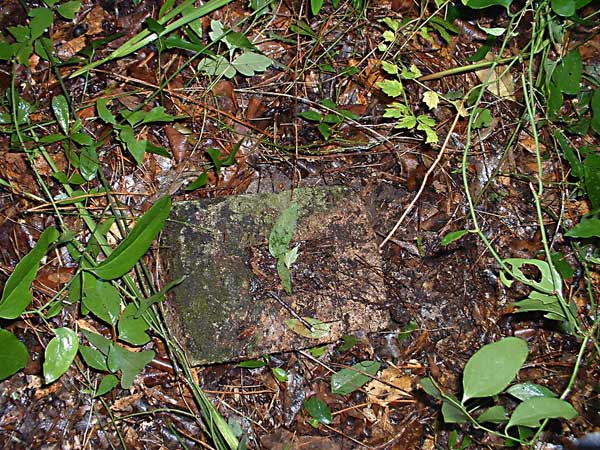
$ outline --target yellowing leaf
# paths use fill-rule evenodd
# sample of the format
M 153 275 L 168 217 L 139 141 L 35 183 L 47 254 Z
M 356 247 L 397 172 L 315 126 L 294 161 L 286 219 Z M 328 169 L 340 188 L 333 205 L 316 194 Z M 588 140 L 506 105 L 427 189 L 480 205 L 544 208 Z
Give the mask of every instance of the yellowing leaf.
M 439 102 L 439 97 L 437 93 L 433 91 L 428 91 L 424 93 L 423 98 L 424 103 L 428 106 L 429 109 L 434 109 L 438 106 Z

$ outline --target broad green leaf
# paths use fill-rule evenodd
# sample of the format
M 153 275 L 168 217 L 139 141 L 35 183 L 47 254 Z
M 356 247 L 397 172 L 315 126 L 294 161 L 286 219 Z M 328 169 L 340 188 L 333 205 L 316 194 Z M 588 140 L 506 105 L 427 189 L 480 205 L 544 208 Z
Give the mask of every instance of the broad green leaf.
M 236 70 L 243 75 L 248 76 L 254 76 L 256 72 L 264 72 L 272 63 L 271 59 L 263 55 L 248 51 L 243 53 L 230 63 Z
M 210 76 L 216 76 L 218 77 L 223 76 L 229 79 L 233 78 L 236 74 L 236 68 L 226 59 L 222 55 L 218 55 L 215 57 L 208 57 L 201 60 L 198 65 L 198 70 L 205 73 Z
M 484 411 L 477 419 L 481 423 L 485 422 L 496 423 L 503 423 L 508 421 L 507 413 L 504 407 L 500 405 L 496 405 L 489 408 Z
M 288 374 L 284 369 L 276 367 L 271 369 L 274 376 L 277 380 L 283 383 L 287 382 L 289 378 Z
M 324 0 L 310 0 L 311 7 L 311 11 L 314 16 L 318 15 L 320 12 L 324 2 Z
M 321 114 L 316 111 L 308 110 L 309 111 L 304 111 L 298 114 L 298 116 L 304 119 L 311 121 L 317 121 L 317 122 L 321 120 Z
M 142 216 L 128 236 L 118 246 L 110 255 L 107 259 L 91 270 L 97 276 L 105 280 L 112 280 L 120 277 L 130 271 L 133 267 L 146 252 L 160 231 L 162 229 L 171 209 L 171 200 L 168 196 L 160 199 Z
M 584 218 L 576 225 L 572 229 L 565 233 L 565 236 L 577 238 L 583 238 L 600 237 L 600 220 L 596 217 L 591 217 L 589 218 Z
M 378 87 L 387 95 L 394 98 L 400 96 L 403 91 L 403 87 L 402 83 L 398 80 L 384 80 L 376 83 L 377 87 Z
M 304 402 L 304 407 L 310 416 L 318 422 L 324 424 L 331 424 L 333 419 L 331 411 L 327 404 L 321 400 L 316 397 L 312 397 Z
M 425 122 L 422 121 L 418 119 L 418 121 L 417 130 L 424 131 L 426 135 L 426 138 L 425 143 L 431 144 L 435 144 L 439 142 L 439 138 L 436 131 L 429 125 Z M 420 115 L 419 118 L 421 117 Z
M 99 397 L 109 392 L 117 386 L 119 381 L 115 375 L 110 374 L 103 376 L 101 381 L 94 396 L 95 397 Z
M 52 108 L 60 127 L 65 134 L 69 134 L 69 123 L 70 119 L 69 106 L 67 100 L 64 95 L 57 95 L 52 98 Z
M 449 423 L 466 423 L 468 420 L 468 416 L 459 408 L 452 403 L 447 400 L 443 400 L 441 409 L 444 418 L 444 422 Z
M 288 207 L 281 212 L 272 229 L 268 240 L 269 242 L 269 253 L 275 258 L 279 258 L 285 255 L 294 233 L 296 231 L 298 214 L 298 203 L 294 200 Z
M 492 116 L 490 108 L 476 108 L 475 113 L 476 115 L 473 121 L 472 129 L 476 129 L 485 128 L 489 127 L 492 121 Z
M 351 393 L 358 389 L 371 380 L 372 376 L 375 376 L 381 365 L 378 361 L 363 361 L 349 368 L 344 368 L 332 375 L 331 380 L 331 392 L 335 394 L 346 395 Z
M 552 79 L 560 90 L 564 93 L 574 95 L 578 93 L 580 89 L 580 85 L 583 69 L 582 59 L 578 49 L 575 49 L 568 53 L 560 62 L 556 67 L 552 75 Z
M 458 230 L 449 233 L 444 236 L 441 241 L 441 246 L 446 246 L 453 242 L 454 242 L 462 238 L 464 235 L 469 234 L 470 230 Z
M 514 411 L 507 426 L 507 429 L 517 425 L 529 427 L 538 427 L 541 421 L 545 419 L 563 418 L 569 420 L 577 417 L 577 411 L 567 402 L 558 398 L 544 397 L 533 397 L 519 404 Z
M 420 380 L 419 383 L 424 391 L 429 395 L 433 397 L 438 400 L 442 400 L 442 393 L 430 377 L 425 377 Z
M 42 257 L 46 254 L 50 245 L 58 239 L 59 235 L 58 231 L 52 227 L 48 227 L 41 235 L 35 246 L 17 265 L 5 284 L 0 303 L 0 318 L 9 319 L 13 319 L 17 317 L 25 310 L 32 300 L 32 295 L 30 291 L 31 285 L 37 274 Z
M 565 17 L 570 17 L 575 13 L 576 9 L 575 0 L 551 0 L 551 6 L 553 11 L 558 15 Z
M 505 264 L 511 268 L 510 275 L 514 276 L 519 281 L 543 293 L 551 294 L 562 291 L 562 281 L 559 273 L 552 269 L 547 262 L 535 259 L 511 258 L 504 260 Z M 522 268 L 528 265 L 535 266 L 541 274 L 541 279 L 530 277 L 523 273 Z M 501 281 L 509 288 L 512 284 L 512 280 L 507 279 L 506 274 L 501 271 Z
M 120 312 L 120 305 L 121 303 L 119 291 L 109 281 L 105 281 L 97 278 L 89 272 L 84 272 L 83 277 L 83 305 L 97 317 L 112 326 L 116 325 Z
M 245 34 L 238 32 L 230 32 L 225 38 L 226 42 L 230 45 L 231 48 L 243 49 L 247 49 L 251 50 L 255 48 L 255 47 Z
M 65 327 L 54 329 L 55 336 L 49 343 L 45 351 L 45 358 L 43 366 L 44 379 L 46 384 L 51 383 L 56 380 L 67 371 L 74 359 L 77 353 L 79 344 L 77 334 L 72 330 Z
M 132 127 L 128 125 L 125 126 L 120 126 L 118 134 L 119 140 L 124 144 L 126 148 L 129 152 L 134 158 L 138 164 L 141 164 L 143 161 L 147 146 L 147 140 L 139 140 L 135 137 L 135 133 Z
M 285 264 L 283 257 L 279 257 L 277 261 L 276 269 L 282 285 L 285 291 L 288 295 L 292 295 L 292 283 L 290 270 Z
M 517 375 L 528 355 L 527 343 L 522 339 L 514 337 L 508 337 L 499 341 L 485 345 L 476 352 L 468 361 L 463 372 L 463 405 L 468 399 L 494 396 L 503 391 Z
M 133 112 L 125 111 L 121 113 L 123 116 L 129 123 L 133 127 L 135 127 L 143 124 L 161 122 L 172 122 L 177 118 L 169 114 L 168 114 L 163 106 L 158 106 L 153 108 L 149 111 L 145 111 L 139 110 Z
M 148 330 L 149 326 L 142 317 L 136 318 L 136 316 L 138 309 L 136 305 L 130 302 L 124 310 L 118 323 L 118 335 L 119 339 L 130 344 L 138 346 L 145 344 L 150 341 L 150 336 L 145 332 Z
M 48 8 L 41 7 L 39 8 L 35 8 L 30 10 L 29 15 L 31 18 L 29 25 L 31 39 L 36 39 L 42 36 L 51 25 L 52 25 L 54 17 L 52 11 Z
M 575 272 L 565 257 L 561 252 L 553 252 L 551 255 L 551 259 L 556 269 L 560 274 L 563 279 L 570 279 L 574 276 Z
M 513 0 L 462 0 L 462 3 L 467 6 L 474 9 L 481 9 L 496 5 L 503 6 L 508 9 Z
M 385 72 L 389 74 L 394 75 L 399 73 L 399 67 L 395 64 L 385 61 L 381 61 L 382 68 Z
M 96 102 L 96 109 L 99 116 L 104 122 L 114 125 L 118 124 L 115 117 L 112 113 L 107 107 L 108 101 L 106 98 L 98 98 Z
M 64 18 L 68 20 L 73 20 L 76 14 L 79 10 L 81 6 L 81 2 L 77 0 L 78 1 L 69 1 L 62 4 L 57 8 L 57 12 Z
M 414 128 L 417 124 L 417 119 L 414 115 L 410 115 L 400 119 L 395 126 L 395 128 L 399 128 L 410 129 Z
M 311 326 L 309 330 L 303 322 L 297 319 L 289 319 L 284 322 L 287 327 L 293 332 L 304 337 L 314 339 L 320 339 L 329 335 L 330 331 L 330 325 L 314 318 L 308 317 L 303 317 L 303 319 Z
M 112 343 L 108 355 L 108 367 L 112 372 L 121 371 L 121 387 L 124 389 L 129 389 L 133 384 L 135 378 L 143 369 L 145 365 L 152 361 L 155 355 L 155 351 L 149 350 L 138 352 L 130 352 L 116 343 Z
M 15 335 L 5 330 L 0 329 L 0 380 L 6 379 L 26 366 L 29 358 L 27 349 L 21 341 L 17 339 Z
M 330 126 L 324 123 L 320 123 L 317 127 L 319 131 L 325 140 L 328 140 L 332 133 L 332 130 Z
M 87 338 L 90 343 L 96 347 L 103 355 L 107 356 L 109 352 L 112 342 L 111 340 L 99 334 L 95 333 L 82 329 L 82 334 Z
M 103 371 L 108 371 L 107 361 L 107 357 L 98 350 L 87 346 L 80 346 L 79 351 L 86 365 L 91 368 L 96 370 Z
M 548 312 L 545 317 L 552 320 L 561 320 L 559 321 L 567 320 L 567 317 L 556 296 L 540 293 L 536 291 L 532 291 L 528 298 L 514 303 L 512 305 L 515 309 L 515 313 L 524 313 L 533 311 L 536 312 Z
M 536 397 L 556 397 L 556 394 L 549 389 L 545 387 L 538 384 L 532 383 L 520 383 L 509 387 L 506 391 L 507 393 L 520 400 L 523 401 Z
M 592 205 L 593 210 L 594 209 L 600 208 L 600 154 L 592 153 L 587 156 L 583 162 L 584 180 L 585 180 L 586 192 Z
M 93 146 L 95 142 L 93 138 L 86 132 L 75 132 L 71 134 L 71 139 L 72 137 L 73 141 L 83 146 Z

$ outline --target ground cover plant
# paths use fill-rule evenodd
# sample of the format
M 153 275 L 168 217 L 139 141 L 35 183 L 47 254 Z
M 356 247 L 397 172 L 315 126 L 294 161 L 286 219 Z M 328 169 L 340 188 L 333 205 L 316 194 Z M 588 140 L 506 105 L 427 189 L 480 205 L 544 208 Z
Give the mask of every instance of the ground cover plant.
M 47 0 L 3 3 L 0 24 L 0 227 L 3 285 L 0 301 L 0 436 L 6 448 L 294 448 L 500 448 L 569 445 L 598 427 L 598 277 L 600 225 L 600 104 L 599 3 L 594 0 L 480 0 L 413 2 L 320 1 L 298 2 L 211 0 L 207 2 L 129 0 L 100 2 Z M 375 336 L 345 336 L 342 342 L 244 362 L 190 368 L 185 352 L 164 320 L 164 301 L 180 280 L 167 280 L 161 270 L 158 237 L 176 200 L 224 196 L 321 184 L 343 184 L 355 190 L 368 207 L 384 262 L 384 272 L 372 274 L 386 281 L 393 327 Z M 292 201 L 266 238 L 270 255 L 263 270 L 274 268 L 281 295 L 292 295 L 305 278 L 293 265 L 304 256 L 294 238 L 298 208 Z M 329 325 L 308 313 L 284 321 L 289 331 L 311 339 L 326 336 Z

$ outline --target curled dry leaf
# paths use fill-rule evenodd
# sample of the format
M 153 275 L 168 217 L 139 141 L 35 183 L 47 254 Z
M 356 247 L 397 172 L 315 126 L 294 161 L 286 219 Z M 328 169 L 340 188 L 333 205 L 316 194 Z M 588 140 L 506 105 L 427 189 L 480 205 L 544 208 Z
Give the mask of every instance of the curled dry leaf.
M 188 140 L 187 136 L 183 134 L 174 128 L 170 126 L 165 126 L 165 132 L 167 137 L 171 148 L 172 153 L 177 164 L 182 163 L 187 154 L 188 150 Z

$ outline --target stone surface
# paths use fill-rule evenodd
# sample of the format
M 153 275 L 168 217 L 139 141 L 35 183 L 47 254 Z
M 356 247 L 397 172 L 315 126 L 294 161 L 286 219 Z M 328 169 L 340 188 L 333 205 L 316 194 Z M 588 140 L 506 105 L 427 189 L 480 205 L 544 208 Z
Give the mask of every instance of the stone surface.
M 253 358 L 272 353 L 301 349 L 337 340 L 344 334 L 377 331 L 385 328 L 389 322 L 381 260 L 363 203 L 355 192 L 343 187 L 296 188 L 293 194 L 299 205 L 298 226 L 290 246 L 300 245 L 300 256 L 292 268 L 293 294 L 289 297 L 281 286 L 275 265 L 276 261 L 268 252 L 268 236 L 280 212 L 290 204 L 291 191 L 272 194 L 249 194 L 218 199 L 181 202 L 175 204 L 161 239 L 162 259 L 169 279 L 185 277 L 184 281 L 173 289 L 166 304 L 169 325 L 185 348 L 191 363 L 195 365 Z M 293 318 L 290 309 L 300 316 L 316 318 L 330 325 L 330 335 L 318 340 L 298 336 L 283 321 Z

